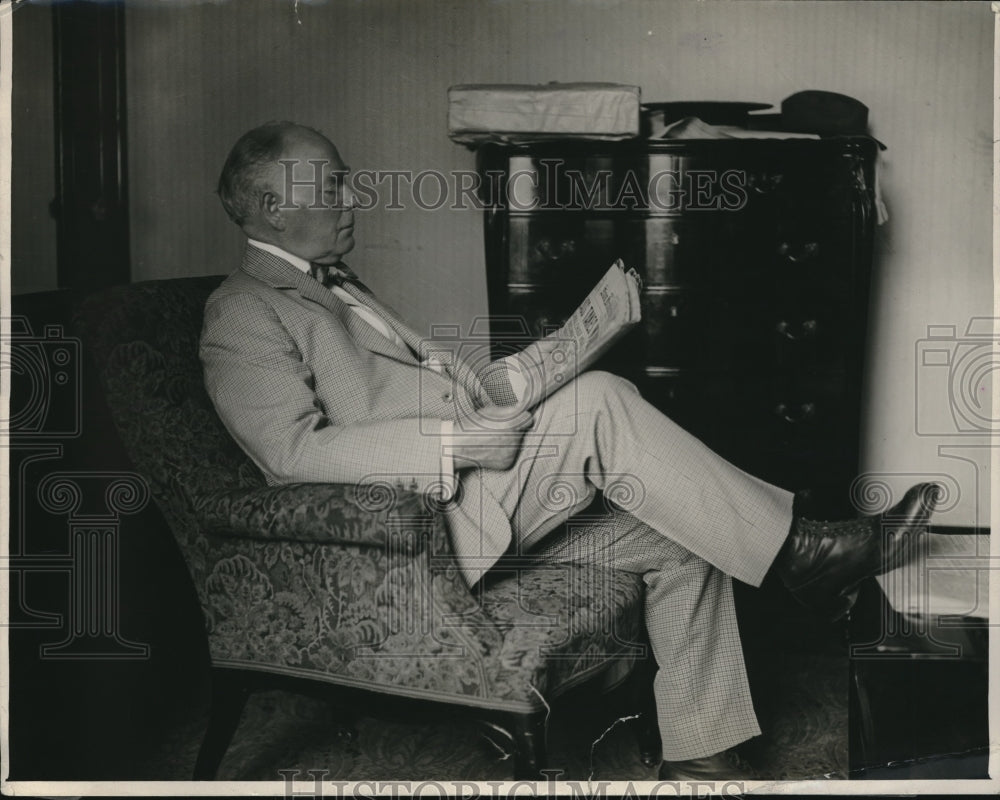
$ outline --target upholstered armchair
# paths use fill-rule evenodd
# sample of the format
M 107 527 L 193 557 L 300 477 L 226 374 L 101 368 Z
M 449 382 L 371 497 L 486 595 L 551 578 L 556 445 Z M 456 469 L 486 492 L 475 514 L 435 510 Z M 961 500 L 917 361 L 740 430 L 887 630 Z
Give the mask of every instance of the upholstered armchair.
M 195 771 L 196 779 L 214 777 L 236 728 L 249 691 L 279 684 L 305 690 L 319 689 L 347 698 L 392 697 L 462 706 L 507 732 L 515 751 L 515 777 L 534 777 L 545 764 L 545 720 L 553 698 L 589 679 L 606 686 L 620 680 L 643 658 L 642 579 L 627 573 L 577 566 L 513 567 L 469 591 L 458 572 L 441 515 L 425 498 L 390 484 L 351 485 L 301 484 L 271 487 L 223 428 L 204 390 L 197 352 L 204 302 L 220 277 L 149 282 L 111 288 L 83 301 L 75 325 L 99 372 L 111 413 L 135 468 L 145 478 L 181 549 L 198 594 L 205 621 L 213 670 L 212 712 Z M 641 743 L 647 763 L 659 763 L 658 740 Z M 655 721 L 646 716 L 645 732 L 655 738 Z

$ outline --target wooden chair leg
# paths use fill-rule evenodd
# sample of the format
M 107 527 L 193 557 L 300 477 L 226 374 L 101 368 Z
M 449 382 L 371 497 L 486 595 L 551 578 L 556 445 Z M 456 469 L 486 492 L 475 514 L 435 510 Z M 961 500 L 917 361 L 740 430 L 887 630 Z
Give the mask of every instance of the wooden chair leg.
M 513 716 L 512 724 L 513 734 L 516 748 L 514 764 L 514 780 L 537 780 L 543 777 L 540 771 L 546 768 L 546 723 L 547 711 Z
M 357 723 L 358 715 L 354 710 L 337 706 L 330 709 L 332 722 L 335 730 L 337 739 L 345 750 L 355 756 L 360 755 L 360 740 Z
M 656 675 L 657 665 L 650 651 L 646 658 L 638 663 L 631 677 L 632 699 L 633 707 L 638 710 L 639 716 L 631 725 L 636 738 L 642 763 L 648 767 L 658 767 L 662 759 L 662 745 L 657 718 L 657 714 L 653 683 Z
M 194 771 L 194 780 L 214 780 L 226 752 L 231 742 L 250 693 L 250 689 L 241 683 L 213 677 L 212 697 L 209 724 L 198 755 Z
M 647 708 L 642 711 L 639 718 L 635 720 L 633 728 L 638 744 L 641 762 L 648 767 L 658 767 L 662 760 L 662 744 L 654 708 Z

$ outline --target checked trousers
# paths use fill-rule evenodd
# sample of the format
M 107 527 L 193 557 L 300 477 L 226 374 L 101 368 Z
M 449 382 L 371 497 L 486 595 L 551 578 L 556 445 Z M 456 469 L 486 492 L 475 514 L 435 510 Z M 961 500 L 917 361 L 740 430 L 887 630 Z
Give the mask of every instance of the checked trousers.
M 551 561 L 580 561 L 640 573 L 646 585 L 645 615 L 647 630 L 658 667 L 654 687 L 665 760 L 683 760 L 716 753 L 760 733 L 749 692 L 733 604 L 731 578 L 759 586 L 788 533 L 792 518 L 792 495 L 735 468 L 642 399 L 632 384 L 608 373 L 588 371 L 546 399 L 535 411 L 535 426 L 525 437 L 516 462 L 509 470 L 483 470 L 483 485 L 499 500 L 512 524 L 516 549 Z M 599 489 L 615 509 L 609 515 L 560 534 L 549 534 L 589 505 Z

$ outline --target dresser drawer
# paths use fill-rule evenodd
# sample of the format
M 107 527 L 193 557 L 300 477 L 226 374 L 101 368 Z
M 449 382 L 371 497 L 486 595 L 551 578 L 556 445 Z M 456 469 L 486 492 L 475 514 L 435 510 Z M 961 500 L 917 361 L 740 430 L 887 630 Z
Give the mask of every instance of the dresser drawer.
M 760 431 L 763 441 L 782 442 L 840 436 L 845 402 L 849 395 L 848 376 L 841 372 L 831 371 L 811 375 L 754 373 L 742 374 L 727 370 L 675 369 L 647 365 L 643 372 L 642 385 L 648 390 L 651 401 L 685 415 L 690 412 L 706 419 L 706 427 L 716 424 L 729 425 L 739 422 Z
M 773 233 L 765 233 L 751 215 L 718 212 L 691 219 L 626 215 L 595 217 L 571 213 L 540 212 L 534 215 L 509 218 L 508 240 L 508 282 L 525 284 L 559 283 L 570 289 L 569 282 L 589 281 L 591 285 L 618 258 L 639 272 L 647 285 L 670 286 L 701 286 L 740 291 L 747 283 L 766 281 L 771 260 L 777 256 L 778 246 Z
M 715 212 L 691 218 L 654 217 L 625 219 L 619 225 L 619 251 L 627 264 L 635 265 L 649 286 L 684 286 L 709 287 L 717 291 L 741 292 L 746 285 L 764 280 L 766 273 L 761 255 L 770 241 L 752 215 L 747 213 Z
M 757 287 L 742 293 L 713 292 L 709 289 L 681 289 L 649 287 L 643 292 L 641 334 L 636 340 L 649 366 L 669 368 L 693 368 L 705 371 L 724 371 L 739 377 L 758 372 L 774 373 L 793 372 L 808 375 L 846 369 L 852 356 L 857 322 L 850 307 L 842 304 L 824 304 L 817 298 L 781 308 L 768 293 Z
M 783 385 L 768 375 L 736 375 L 725 371 L 671 370 L 646 367 L 635 381 L 646 398 L 712 449 L 741 468 L 790 490 L 796 490 L 849 481 L 856 466 L 857 430 L 851 424 L 845 406 L 845 375 L 834 373 L 825 375 L 811 385 Z
M 774 336 L 760 307 L 768 301 L 762 296 L 715 293 L 705 289 L 696 290 L 650 287 L 642 295 L 642 345 L 646 361 L 650 366 L 670 368 L 694 368 L 702 370 L 725 370 L 735 374 L 770 367 Z
M 755 388 L 748 400 L 761 427 L 769 431 L 772 437 L 783 440 L 821 435 L 840 424 L 843 417 L 843 407 L 847 394 L 847 376 L 839 371 L 804 372 L 786 372 L 772 371 L 755 384 Z
M 825 304 L 841 304 L 855 300 L 859 278 L 857 253 L 859 245 L 853 226 L 825 224 L 813 218 L 804 219 L 800 218 L 785 221 L 772 229 L 763 240 L 763 248 L 769 268 L 770 282 L 774 289 L 776 301 L 779 305 L 792 306 L 812 298 L 821 298 Z
M 766 323 L 769 333 L 768 358 L 761 361 L 777 371 L 811 373 L 820 371 L 847 370 L 853 357 L 860 313 L 848 303 L 832 301 L 824 303 L 820 297 L 811 295 L 793 302 L 779 297 L 774 300 Z
M 612 218 L 591 218 L 577 213 L 540 212 L 536 215 L 510 218 L 508 240 L 508 281 L 512 284 L 536 284 L 557 285 L 565 292 L 586 294 L 619 256 L 617 222 Z
M 641 293 L 642 320 L 623 345 L 617 346 L 613 357 L 661 368 L 694 368 L 702 370 L 726 370 L 738 376 L 758 371 L 795 370 L 810 372 L 844 368 L 849 357 L 853 322 L 846 307 L 822 304 L 817 298 L 780 310 L 766 292 L 724 293 L 701 289 L 651 286 Z M 532 336 L 543 336 L 559 327 L 577 307 L 581 298 L 554 284 L 511 284 L 506 287 L 505 314 L 519 316 Z
M 808 214 L 773 223 L 752 212 L 712 212 L 688 218 L 651 217 L 623 214 L 596 217 L 572 212 L 542 212 L 509 218 L 507 244 L 508 283 L 517 284 L 557 284 L 570 293 L 582 287 L 588 290 L 618 257 L 641 274 L 647 285 L 674 287 L 710 287 L 715 291 L 740 294 L 755 288 L 795 298 L 809 293 L 828 299 L 843 299 L 851 286 L 858 242 L 853 226 L 848 223 L 833 224 Z
M 856 153 L 829 153 L 819 158 L 801 157 L 791 159 L 782 166 L 781 191 L 775 195 L 785 214 L 813 213 L 826 219 L 839 219 L 854 214 L 856 203 L 870 204 L 874 199 L 874 174 L 864 158 Z
M 760 313 L 759 304 L 750 296 L 738 297 L 677 288 L 649 287 L 641 293 L 642 321 L 609 356 L 662 368 L 698 367 L 744 371 L 771 367 L 778 336 Z M 559 327 L 576 308 L 579 301 L 571 301 L 554 285 L 507 285 L 506 312 L 522 318 L 533 336 L 543 336 Z
M 839 220 L 852 216 L 856 211 L 856 203 L 869 204 L 874 200 L 873 173 L 865 158 L 856 153 L 814 151 L 790 151 L 784 154 L 767 153 L 745 162 L 747 206 L 776 219 L 784 219 L 791 215 L 809 214 L 828 220 Z

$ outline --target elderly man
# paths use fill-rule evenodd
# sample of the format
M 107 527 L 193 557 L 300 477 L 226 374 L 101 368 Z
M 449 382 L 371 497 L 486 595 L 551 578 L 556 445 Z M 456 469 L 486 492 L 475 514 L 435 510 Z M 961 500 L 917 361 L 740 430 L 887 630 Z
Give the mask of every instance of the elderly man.
M 512 382 L 502 361 L 469 376 L 460 366 L 425 359 L 419 337 L 362 285 L 341 260 L 354 247 L 354 217 L 344 164 L 335 146 L 317 131 L 290 123 L 270 123 L 246 133 L 233 147 L 220 177 L 219 194 L 226 212 L 249 238 L 242 265 L 209 298 L 200 349 L 207 389 L 226 427 L 272 482 L 361 482 L 390 474 L 425 491 L 446 491 L 449 532 L 464 576 L 472 586 L 510 547 L 553 559 L 568 558 L 565 539 L 548 535 L 622 475 L 633 482 L 633 503 L 573 542 L 573 555 L 642 574 L 646 584 L 646 625 L 659 670 L 654 687 L 664 751 L 661 779 L 717 779 L 743 776 L 730 748 L 760 732 L 752 707 L 733 609 L 731 577 L 757 587 L 772 568 L 799 600 L 834 618 L 847 612 L 861 580 L 900 563 L 910 538 L 924 528 L 936 498 L 933 485 L 916 485 L 891 513 L 898 535 L 884 545 L 880 517 L 820 524 L 794 515 L 791 494 L 734 468 L 647 403 L 630 383 L 606 373 L 586 372 L 539 403 L 524 381 Z M 523 367 L 528 371 L 544 350 L 545 342 L 527 349 Z M 321 169 L 321 186 L 302 179 Z M 562 494 L 547 491 L 558 480 Z

